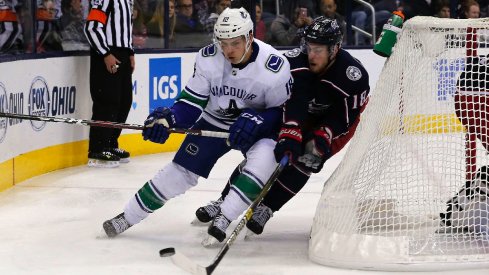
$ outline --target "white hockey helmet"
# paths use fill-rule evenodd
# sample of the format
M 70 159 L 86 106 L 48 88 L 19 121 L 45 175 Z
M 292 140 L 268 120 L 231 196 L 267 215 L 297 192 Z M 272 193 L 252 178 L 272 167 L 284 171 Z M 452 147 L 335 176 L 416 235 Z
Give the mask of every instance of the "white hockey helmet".
M 214 26 L 214 34 L 215 38 L 220 39 L 226 39 L 238 37 L 244 35 L 248 38 L 249 33 L 253 31 L 253 24 L 250 14 L 242 7 L 238 9 L 232 8 L 226 8 L 219 16 Z

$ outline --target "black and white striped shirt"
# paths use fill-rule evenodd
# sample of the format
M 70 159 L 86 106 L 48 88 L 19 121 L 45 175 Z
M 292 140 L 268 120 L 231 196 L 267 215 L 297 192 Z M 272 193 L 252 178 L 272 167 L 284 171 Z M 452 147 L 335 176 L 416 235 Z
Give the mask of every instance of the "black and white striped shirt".
M 91 47 L 101 55 L 105 56 L 109 54 L 109 47 L 129 48 L 133 53 L 132 36 L 132 20 L 133 0 L 91 0 L 91 7 L 84 30 Z

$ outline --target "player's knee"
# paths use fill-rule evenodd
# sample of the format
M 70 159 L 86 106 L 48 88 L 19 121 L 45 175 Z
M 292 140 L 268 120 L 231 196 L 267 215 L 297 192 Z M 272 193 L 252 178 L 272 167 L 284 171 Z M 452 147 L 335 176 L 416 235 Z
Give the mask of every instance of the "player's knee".
M 271 139 L 261 139 L 255 143 L 246 154 L 246 163 L 243 168 L 244 171 L 253 171 L 253 176 L 263 183 L 265 183 L 270 177 L 273 172 L 276 165 L 276 161 L 273 152 L 276 142 Z
M 172 162 L 166 166 L 162 169 L 153 177 L 152 181 L 160 193 L 163 194 L 166 199 L 169 199 L 184 193 L 189 189 L 197 185 L 199 176 L 177 164 L 174 162 Z

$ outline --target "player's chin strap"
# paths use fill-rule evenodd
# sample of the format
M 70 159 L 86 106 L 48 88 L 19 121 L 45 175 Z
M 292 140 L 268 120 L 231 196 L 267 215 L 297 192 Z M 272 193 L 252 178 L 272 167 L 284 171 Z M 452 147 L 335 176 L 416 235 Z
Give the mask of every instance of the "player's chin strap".
M 243 54 L 241 58 L 237 63 L 240 64 L 243 60 L 246 55 L 251 47 L 252 42 L 251 44 L 250 34 L 249 33 L 244 37 L 246 38 L 246 42 L 247 46 L 244 53 Z

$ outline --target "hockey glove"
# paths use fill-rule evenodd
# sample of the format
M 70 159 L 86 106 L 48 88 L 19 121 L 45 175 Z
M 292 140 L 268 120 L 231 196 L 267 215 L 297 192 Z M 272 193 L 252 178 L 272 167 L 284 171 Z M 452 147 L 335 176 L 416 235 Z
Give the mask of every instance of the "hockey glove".
M 256 111 L 249 109 L 245 109 L 241 114 L 235 122 L 235 123 L 231 125 L 229 130 L 230 134 L 229 138 L 229 142 L 232 148 L 240 150 L 244 152 L 248 151 L 251 146 L 259 139 L 261 138 L 261 134 L 263 130 L 261 129 L 264 124 L 264 120 Z
M 176 123 L 175 116 L 172 112 L 172 110 L 166 107 L 158 107 L 148 116 L 144 123 L 145 128 L 143 130 L 142 134 L 144 140 L 149 140 L 156 143 L 165 143 L 169 136 L 168 129 L 173 127 Z
M 313 132 L 311 136 L 306 143 L 305 147 L 305 151 L 303 155 L 298 158 L 298 162 L 304 169 L 313 173 L 317 173 L 321 171 L 325 161 L 331 156 L 331 137 L 332 135 L 328 128 L 321 128 Z
M 302 153 L 302 136 L 301 129 L 297 126 L 291 123 L 285 123 L 282 127 L 279 133 L 278 141 L 275 147 L 274 152 L 275 158 L 277 162 L 281 162 L 280 161 L 284 155 L 289 155 L 289 164 L 296 163 L 297 159 Z

